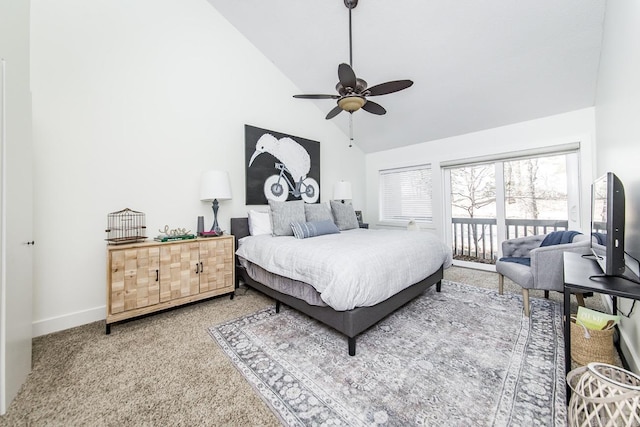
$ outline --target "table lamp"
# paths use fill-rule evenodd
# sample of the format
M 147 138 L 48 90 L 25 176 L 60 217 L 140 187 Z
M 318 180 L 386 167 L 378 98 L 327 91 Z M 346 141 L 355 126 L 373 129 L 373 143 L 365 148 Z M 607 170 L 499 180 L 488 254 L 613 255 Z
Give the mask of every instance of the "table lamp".
M 231 199 L 231 188 L 228 173 L 225 171 L 212 171 L 203 172 L 201 179 L 200 197 L 201 201 L 212 202 L 212 207 L 214 215 L 214 221 L 210 232 L 214 232 L 218 235 L 223 234 L 218 224 L 217 215 L 219 205 L 218 200 L 224 200 Z

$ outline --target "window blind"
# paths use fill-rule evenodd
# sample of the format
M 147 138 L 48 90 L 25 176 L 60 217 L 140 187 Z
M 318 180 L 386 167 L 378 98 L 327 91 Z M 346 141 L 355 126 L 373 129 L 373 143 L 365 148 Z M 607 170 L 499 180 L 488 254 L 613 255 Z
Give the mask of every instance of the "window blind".
M 407 221 L 411 219 L 423 222 L 432 222 L 432 176 L 431 165 L 420 165 L 411 167 L 388 169 L 379 171 L 380 205 L 380 221 Z

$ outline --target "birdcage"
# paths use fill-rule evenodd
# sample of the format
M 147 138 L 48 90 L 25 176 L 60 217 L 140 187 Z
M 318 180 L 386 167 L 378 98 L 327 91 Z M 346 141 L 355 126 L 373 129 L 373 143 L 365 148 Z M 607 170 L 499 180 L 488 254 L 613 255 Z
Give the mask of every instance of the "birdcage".
M 122 210 L 108 214 L 108 225 L 106 230 L 107 236 L 106 240 L 111 244 L 117 244 L 132 243 L 142 241 L 146 239 L 146 235 L 145 214 L 141 212 L 135 211 L 127 208 Z

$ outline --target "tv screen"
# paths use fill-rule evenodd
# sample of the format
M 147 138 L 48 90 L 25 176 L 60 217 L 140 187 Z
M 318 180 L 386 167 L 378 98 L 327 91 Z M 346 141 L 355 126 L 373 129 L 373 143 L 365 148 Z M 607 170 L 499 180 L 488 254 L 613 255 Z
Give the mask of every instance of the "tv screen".
M 625 272 L 624 236 L 625 220 L 625 199 L 624 188 L 621 182 L 615 174 L 610 172 L 592 182 L 592 209 L 591 216 L 592 238 L 592 250 L 604 274 L 608 276 L 618 276 Z

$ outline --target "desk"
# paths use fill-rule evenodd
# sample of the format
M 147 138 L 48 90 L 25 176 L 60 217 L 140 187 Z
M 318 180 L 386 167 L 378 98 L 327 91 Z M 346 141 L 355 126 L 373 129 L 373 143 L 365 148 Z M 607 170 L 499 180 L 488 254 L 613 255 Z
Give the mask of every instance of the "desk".
M 617 311 L 617 297 L 621 297 L 636 300 L 640 300 L 640 285 L 624 279 L 610 276 L 591 279 L 589 277 L 595 275 L 602 274 L 596 260 L 589 258 L 585 258 L 577 253 L 564 252 L 564 309 L 565 319 L 564 332 L 565 354 L 565 368 L 567 373 L 571 370 L 570 311 L 570 298 L 571 292 L 593 292 L 612 296 L 614 315 Z M 570 390 L 567 385 L 567 400 L 570 396 Z

